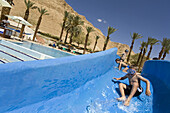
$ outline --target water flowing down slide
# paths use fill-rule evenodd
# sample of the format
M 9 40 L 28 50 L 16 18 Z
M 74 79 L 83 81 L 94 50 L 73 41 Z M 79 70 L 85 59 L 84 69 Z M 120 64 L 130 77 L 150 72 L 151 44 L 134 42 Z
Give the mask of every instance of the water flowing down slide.
M 19 113 L 133 113 L 137 112 L 142 113 L 144 112 L 149 113 L 153 113 L 154 98 L 153 87 L 151 83 L 151 91 L 152 95 L 148 97 L 145 94 L 146 85 L 143 81 L 140 85 L 144 88 L 144 92 L 138 97 L 133 97 L 130 103 L 129 107 L 124 106 L 123 103 L 116 100 L 120 95 L 118 87 L 118 81 L 113 81 L 112 78 L 115 77 L 120 77 L 126 74 L 114 67 L 116 66 L 115 61 L 116 57 L 117 49 L 114 48 L 109 50 L 92 54 L 68 57 L 56 59 L 50 59 L 44 60 L 23 62 L 11 63 L 3 65 L 0 64 L 0 77 L 1 75 L 0 83 L 1 87 L 0 88 L 1 92 L 0 97 L 0 112 Z M 122 83 L 128 83 L 128 80 L 123 80 Z M 159 111 L 160 109 L 156 110 Z

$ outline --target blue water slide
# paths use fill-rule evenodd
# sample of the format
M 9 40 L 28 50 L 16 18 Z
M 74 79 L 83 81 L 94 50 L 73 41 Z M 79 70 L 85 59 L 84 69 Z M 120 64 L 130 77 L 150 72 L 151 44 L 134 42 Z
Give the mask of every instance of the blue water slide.
M 151 60 L 153 61 L 149 61 L 145 62 L 143 70 L 143 76 L 147 77 L 152 83 L 153 85 L 153 98 L 154 96 L 153 103 L 153 109 L 154 113 L 170 113 L 169 107 L 170 105 L 170 61 L 158 60 Z
M 124 106 L 122 102 L 118 102 L 116 98 L 120 97 L 119 86 L 118 87 L 119 81 L 112 81 L 112 77 L 120 77 L 126 74 L 114 67 L 116 66 L 115 60 L 117 57 L 117 49 L 113 48 L 106 51 L 91 54 L 75 56 L 65 57 L 58 59 L 51 59 L 23 62 L 9 63 L 4 65 L 0 64 L 0 101 L 0 112 L 2 113 L 6 112 L 11 113 L 128 113 L 138 112 L 141 113 L 153 113 L 153 89 L 151 83 L 151 91 L 152 95 L 148 97 L 144 91 L 140 96 L 132 98 L 131 102 L 129 107 Z M 145 92 L 146 86 L 147 85 L 143 82 L 140 83 Z M 128 80 L 123 80 L 122 83 L 128 83 Z

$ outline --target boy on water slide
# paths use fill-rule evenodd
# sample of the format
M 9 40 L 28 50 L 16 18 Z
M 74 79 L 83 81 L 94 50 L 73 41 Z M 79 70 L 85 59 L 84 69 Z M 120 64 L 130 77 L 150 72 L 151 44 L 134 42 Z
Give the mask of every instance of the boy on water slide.
M 139 96 L 143 91 L 143 89 L 140 84 L 140 80 L 144 81 L 146 84 L 146 90 L 145 94 L 148 96 L 152 95 L 151 94 L 150 89 L 150 82 L 148 80 L 141 76 L 135 73 L 137 72 L 131 67 L 129 67 L 131 68 L 126 71 L 128 72 L 125 76 L 118 78 L 113 77 L 113 79 L 119 80 L 123 80 L 127 78 L 129 79 L 129 83 L 130 85 L 125 84 L 121 83 L 119 83 L 119 87 L 121 95 L 121 97 L 116 99 L 119 101 L 125 101 L 124 104 L 125 106 L 129 106 L 130 101 L 133 96 Z M 127 99 L 126 100 L 126 96 L 124 95 L 129 95 Z
M 118 68 L 120 71 L 123 66 L 125 68 L 121 71 L 125 72 L 129 69 L 129 65 L 128 65 L 124 62 L 122 61 L 118 58 L 115 60 L 118 65 L 119 63 Z

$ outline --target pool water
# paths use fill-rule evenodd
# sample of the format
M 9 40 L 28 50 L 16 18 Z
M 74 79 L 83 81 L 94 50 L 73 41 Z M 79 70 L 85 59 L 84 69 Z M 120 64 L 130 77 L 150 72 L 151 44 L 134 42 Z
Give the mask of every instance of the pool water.
M 54 57 L 57 58 L 69 56 L 74 56 L 71 54 L 67 53 L 51 48 L 47 47 L 33 43 L 32 43 L 25 41 L 22 43 L 18 43 L 14 42 L 19 45 L 30 49 L 33 50 L 46 54 Z

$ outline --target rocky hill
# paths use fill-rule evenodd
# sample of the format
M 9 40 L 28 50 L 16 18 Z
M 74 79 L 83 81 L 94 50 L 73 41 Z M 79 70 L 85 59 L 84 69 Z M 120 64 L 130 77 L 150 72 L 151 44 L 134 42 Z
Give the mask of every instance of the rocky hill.
M 30 0 L 35 3 L 36 6 L 41 7 L 41 6 L 47 9 L 50 14 L 51 15 L 45 16 L 44 15 L 42 22 L 40 26 L 40 30 L 44 32 L 49 33 L 53 35 L 59 36 L 61 31 L 61 26 L 63 19 L 64 15 L 64 11 L 66 10 L 71 13 L 77 15 L 79 15 L 85 23 L 83 27 L 84 34 L 85 32 L 86 34 L 85 26 L 92 26 L 95 31 L 90 34 L 90 37 L 89 37 L 92 43 L 91 44 L 88 48 L 93 48 L 95 41 L 95 37 L 96 35 L 100 36 L 96 49 L 100 51 L 102 50 L 104 43 L 105 38 L 106 38 L 101 31 L 93 26 L 84 16 L 80 15 L 75 11 L 74 11 L 72 7 L 65 2 L 65 0 Z M 16 0 L 14 1 L 15 5 L 12 9 L 10 15 L 22 16 L 23 17 L 25 13 L 26 7 L 24 1 L 25 0 Z M 118 49 L 118 54 L 122 53 L 125 49 L 129 49 L 129 46 L 124 44 L 112 42 L 110 40 L 107 47 L 107 49 L 115 47 L 119 48 Z M 34 25 L 33 28 L 34 29 L 38 19 L 39 15 L 40 15 L 38 11 L 36 10 L 31 10 L 30 13 L 29 19 L 28 21 L 32 24 Z M 63 39 L 64 37 L 66 35 L 63 35 Z

